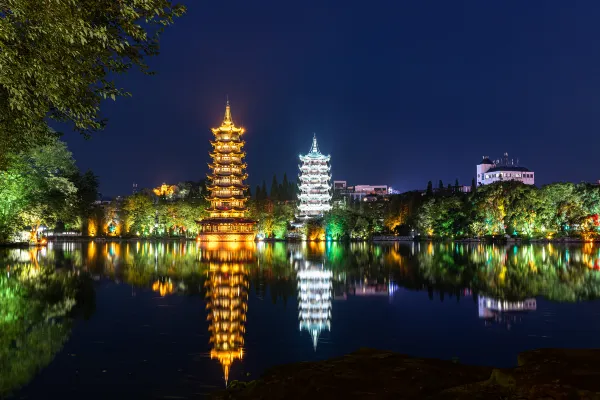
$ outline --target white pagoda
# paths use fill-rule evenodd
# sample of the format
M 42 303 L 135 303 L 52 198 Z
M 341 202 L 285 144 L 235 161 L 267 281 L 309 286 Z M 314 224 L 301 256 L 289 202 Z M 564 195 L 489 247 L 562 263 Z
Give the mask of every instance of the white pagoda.
M 331 210 L 332 191 L 331 193 L 330 155 L 325 155 L 320 152 L 317 143 L 316 134 L 313 138 L 312 146 L 308 154 L 299 156 L 301 162 L 299 178 L 299 203 L 297 214 L 297 218 L 310 218 L 322 216 L 327 211 Z
M 297 263 L 297 270 L 299 305 L 299 327 L 300 331 L 307 331 L 311 334 L 314 349 L 316 350 L 319 335 L 324 330 L 329 331 L 331 324 L 332 280 L 333 275 L 331 270 L 325 270 L 322 265 L 316 265 L 304 260 Z

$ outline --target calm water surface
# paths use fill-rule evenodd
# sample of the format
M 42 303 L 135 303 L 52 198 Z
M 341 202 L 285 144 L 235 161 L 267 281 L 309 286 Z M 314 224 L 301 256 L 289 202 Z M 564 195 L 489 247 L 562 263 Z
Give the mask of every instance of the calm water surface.
M 222 245 L 187 242 L 57 243 L 40 250 L 0 250 L 0 265 L 5 273 L 0 283 L 13 287 L 4 298 L 5 309 L 0 334 L 13 339 L 0 340 L 0 397 L 12 390 L 16 398 L 177 398 L 194 398 L 224 387 L 226 376 L 229 381 L 256 379 L 265 369 L 279 364 L 331 358 L 365 347 L 388 349 L 421 357 L 458 358 L 462 363 L 514 366 L 519 351 L 543 347 L 599 347 L 600 339 L 600 263 L 600 249 L 590 244 L 574 246 L 542 245 L 507 246 L 476 244 L 343 244 L 330 243 Z M 36 298 L 40 285 L 30 285 L 26 297 L 8 302 L 23 282 L 35 282 L 40 279 L 83 288 L 62 313 L 54 304 L 61 292 L 51 288 Z M 10 304 L 16 304 L 16 314 L 34 302 L 45 310 L 23 328 L 18 318 L 10 318 Z

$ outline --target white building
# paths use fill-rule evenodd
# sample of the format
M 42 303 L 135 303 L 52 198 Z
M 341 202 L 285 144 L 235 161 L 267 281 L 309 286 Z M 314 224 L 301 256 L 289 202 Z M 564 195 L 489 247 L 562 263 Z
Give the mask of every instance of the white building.
M 317 140 L 315 134 L 311 148 L 308 154 L 299 156 L 301 162 L 299 180 L 299 188 L 300 192 L 299 197 L 300 203 L 298 207 L 298 218 L 307 218 L 321 216 L 327 211 L 331 210 L 331 202 L 332 196 L 330 180 L 330 156 L 322 154 L 318 149 Z
M 374 194 L 378 194 L 383 195 L 388 194 L 388 186 L 386 185 L 355 185 L 354 187 L 354 191 L 358 193 Z
M 491 161 L 488 157 L 483 157 L 483 159 L 477 166 L 477 186 L 486 185 L 500 181 L 518 181 L 530 185 L 534 185 L 535 181 L 534 172 L 511 161 L 509 163 L 508 155 L 506 152 L 502 161 L 499 160 L 495 162 Z
M 347 186 L 347 181 L 334 181 L 333 184 L 334 190 L 345 190 Z

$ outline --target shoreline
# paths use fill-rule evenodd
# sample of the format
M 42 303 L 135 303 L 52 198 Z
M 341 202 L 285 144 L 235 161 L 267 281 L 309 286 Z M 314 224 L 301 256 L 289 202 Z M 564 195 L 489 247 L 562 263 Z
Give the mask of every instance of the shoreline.
M 473 243 L 514 245 L 539 244 L 573 244 L 600 243 L 600 239 L 590 240 L 585 240 L 578 238 L 533 239 L 508 239 L 504 238 L 462 239 L 418 238 L 399 237 L 387 236 L 377 236 L 369 239 L 358 240 L 354 239 L 350 240 L 311 240 L 289 239 L 265 239 L 249 241 L 255 243 L 300 243 L 304 242 L 321 243 Z M 171 237 L 87 237 L 79 236 L 75 237 L 56 238 L 48 237 L 48 243 L 100 242 L 197 242 L 197 238 Z M 0 248 L 16 248 L 43 247 L 43 245 L 24 243 L 0 243 Z M 246 243 L 244 242 L 230 242 L 224 241 L 218 243 Z
M 252 381 L 231 381 L 227 389 L 212 394 L 212 399 L 274 399 L 337 398 L 352 399 L 356 398 L 415 399 L 522 399 L 597 398 L 600 386 L 597 376 L 597 365 L 600 361 L 600 349 L 545 349 L 531 350 L 519 353 L 517 366 L 510 368 L 497 368 L 490 366 L 463 365 L 457 359 L 449 360 L 414 357 L 388 351 L 365 348 L 343 356 L 315 362 L 301 362 L 272 367 L 265 371 L 259 379 Z

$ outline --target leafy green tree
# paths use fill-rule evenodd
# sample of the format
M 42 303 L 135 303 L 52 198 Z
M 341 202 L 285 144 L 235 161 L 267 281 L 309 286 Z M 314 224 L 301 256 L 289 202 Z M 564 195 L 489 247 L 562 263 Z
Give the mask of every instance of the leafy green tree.
M 99 116 L 100 104 L 103 99 L 126 95 L 122 89 L 116 87 L 110 78 L 112 74 L 125 72 L 136 66 L 144 73 L 149 73 L 145 58 L 158 54 L 159 37 L 165 27 L 173 23 L 174 18 L 182 15 L 186 9 L 167 0 L 130 0 L 114 1 L 80 0 L 57 0 L 49 2 L 30 0 L 2 0 L 0 4 L 0 112 L 0 170 L 6 165 L 4 156 L 9 152 L 32 146 L 47 138 L 46 117 L 73 124 L 76 129 L 86 134 L 103 128 L 105 121 Z
M 353 226 L 353 217 L 352 213 L 342 206 L 335 205 L 325 216 L 324 221 L 326 229 L 326 236 L 334 240 L 339 240 L 346 236 L 348 236 Z
M 65 143 L 56 139 L 47 144 L 31 148 L 11 158 L 6 170 L 1 172 L 4 178 L 0 182 L 0 204 L 4 203 L 0 208 L 2 212 L 0 225 L 6 230 L 0 236 L 6 240 L 9 233 L 26 225 L 30 228 L 31 238 L 35 240 L 35 234 L 41 225 L 52 226 L 60 220 L 65 221 L 73 218 L 76 213 L 77 199 L 77 188 L 71 180 L 77 173 L 75 162 Z M 12 199 L 13 204 L 6 204 L 7 199 Z M 4 224 L 8 223 L 15 224 L 11 227 Z
M 94 203 L 97 199 L 99 195 L 98 191 L 99 183 L 98 177 L 89 170 L 82 174 L 78 171 L 72 179 L 74 184 L 77 189 L 75 209 L 75 215 L 69 218 L 70 222 L 79 227 L 84 232 L 86 232 L 89 218 L 93 218 L 96 210 Z M 78 221 L 78 223 L 73 221 Z
M 428 196 L 433 194 L 433 192 L 432 181 L 428 181 L 426 193 L 427 196 L 428 194 Z
M 368 238 L 370 234 L 369 223 L 366 218 L 365 218 L 361 216 L 357 220 L 355 225 L 352 230 L 351 234 L 353 238 L 362 239 L 366 239 Z
M 131 196 L 126 197 L 123 202 L 122 207 L 124 214 L 124 233 L 129 234 L 149 234 L 153 232 L 156 221 L 156 212 L 151 199 L 146 195 L 142 193 L 138 193 Z
M 476 182 L 474 177 L 472 178 L 471 187 L 471 193 L 475 193 L 476 191 Z
M 274 211 L 272 215 L 273 220 L 272 229 L 273 236 L 277 239 L 285 239 L 287 234 L 290 221 L 292 221 L 294 217 L 294 206 L 291 204 L 284 203 L 274 204 Z

